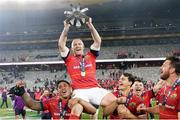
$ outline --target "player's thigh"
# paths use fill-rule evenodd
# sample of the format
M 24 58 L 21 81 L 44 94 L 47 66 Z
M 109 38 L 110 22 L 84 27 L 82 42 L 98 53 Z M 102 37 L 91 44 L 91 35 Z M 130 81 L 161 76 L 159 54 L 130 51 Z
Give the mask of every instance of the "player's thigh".
M 72 96 L 72 98 L 80 98 L 85 101 L 88 102 L 89 102 L 89 99 L 87 94 L 85 90 L 81 89 L 83 90 L 79 89 L 78 90 L 74 90 Z
M 112 102 L 116 101 L 117 98 L 111 93 L 109 93 L 105 95 L 101 101 L 101 106 L 105 107 L 106 106 L 110 105 Z

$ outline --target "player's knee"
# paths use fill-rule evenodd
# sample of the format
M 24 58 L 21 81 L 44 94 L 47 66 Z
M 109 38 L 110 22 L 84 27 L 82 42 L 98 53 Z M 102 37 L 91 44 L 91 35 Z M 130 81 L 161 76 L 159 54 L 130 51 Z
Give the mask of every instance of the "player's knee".
M 104 107 L 109 105 L 113 102 L 117 100 L 117 98 L 111 93 L 110 93 L 105 96 L 103 98 L 101 102 L 101 106 L 103 106 Z

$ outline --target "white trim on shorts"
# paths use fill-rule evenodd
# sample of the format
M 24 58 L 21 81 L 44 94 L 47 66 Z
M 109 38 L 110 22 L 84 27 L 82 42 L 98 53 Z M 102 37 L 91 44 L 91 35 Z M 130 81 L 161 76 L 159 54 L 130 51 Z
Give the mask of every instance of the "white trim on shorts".
M 100 105 L 101 102 L 103 98 L 104 97 L 111 92 L 107 90 L 102 88 L 96 87 L 93 88 L 83 89 L 75 89 L 73 92 L 72 98 L 80 98 L 94 105 Z

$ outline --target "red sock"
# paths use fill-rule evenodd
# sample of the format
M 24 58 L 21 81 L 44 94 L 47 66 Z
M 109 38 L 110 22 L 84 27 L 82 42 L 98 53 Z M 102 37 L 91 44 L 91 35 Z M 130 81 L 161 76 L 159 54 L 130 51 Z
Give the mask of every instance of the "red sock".
M 72 114 L 70 114 L 69 120 L 74 119 L 79 120 L 81 118 L 79 116 Z

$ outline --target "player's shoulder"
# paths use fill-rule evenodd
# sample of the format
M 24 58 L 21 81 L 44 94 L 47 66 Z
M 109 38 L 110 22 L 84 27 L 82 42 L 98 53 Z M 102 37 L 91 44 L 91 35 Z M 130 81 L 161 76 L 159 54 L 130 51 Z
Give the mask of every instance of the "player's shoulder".
M 66 61 L 64 62 L 76 60 L 76 57 L 74 55 L 70 54 L 68 55 L 66 56 L 68 57 L 62 58 Z

